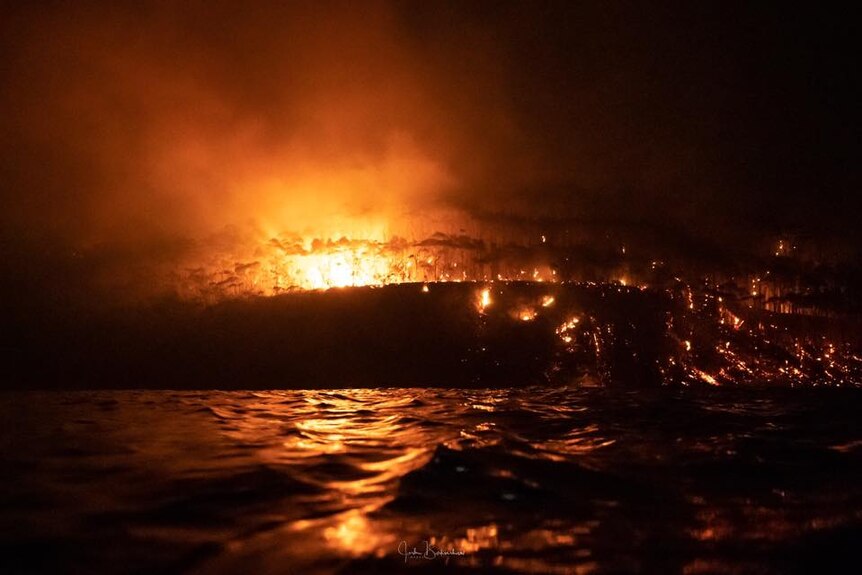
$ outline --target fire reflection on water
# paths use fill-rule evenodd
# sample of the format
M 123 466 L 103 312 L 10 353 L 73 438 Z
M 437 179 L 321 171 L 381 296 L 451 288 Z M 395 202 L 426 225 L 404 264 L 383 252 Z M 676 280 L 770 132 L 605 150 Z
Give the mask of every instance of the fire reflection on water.
M 132 552 L 152 572 L 171 571 L 163 560 L 180 552 L 197 559 L 193 571 L 212 574 L 243 572 L 272 573 L 391 572 L 405 565 L 398 546 L 458 551 L 456 566 L 526 573 L 581 573 L 637 570 L 683 572 L 750 572 L 753 560 L 770 562 L 806 544 L 809 537 L 824 537 L 860 523 L 859 440 L 851 423 L 859 416 L 848 396 L 817 396 L 828 405 L 815 409 L 811 399 L 774 390 L 752 396 L 743 390 L 711 389 L 706 393 L 637 394 L 566 388 L 531 387 L 492 390 L 424 389 L 255 392 L 114 392 L 34 396 L 3 411 L 12 442 L 0 443 L 4 457 L 16 462 L 0 483 L 23 503 L 9 509 L 6 537 L 63 535 L 87 551 L 87 562 L 105 552 L 104 537 L 113 543 L 104 561 Z M 35 488 L 57 503 L 49 509 L 27 507 Z M 89 481 L 50 483 L 53 472 L 67 477 L 72 471 Z M 79 524 L 91 525 L 95 534 L 82 539 Z M 85 563 L 63 565 L 86 573 Z M 26 436 L 27 450 L 14 448 Z
M 381 391 L 349 390 L 334 392 L 259 393 L 240 410 L 219 409 L 225 421 L 222 431 L 234 443 L 254 447 L 253 460 L 285 471 L 314 488 L 310 494 L 293 496 L 279 526 L 241 539 L 208 566 L 215 572 L 226 572 L 254 558 L 265 572 L 277 572 L 287 564 L 311 573 L 321 565 L 373 559 L 391 565 L 405 561 L 397 552 L 401 541 L 411 549 L 457 550 L 465 554 L 453 560 L 464 566 L 501 568 L 524 573 L 589 573 L 617 563 L 607 554 L 606 521 L 622 532 L 641 529 L 641 520 L 613 519 L 641 496 L 635 492 L 608 493 L 604 483 L 620 480 L 603 474 L 587 482 L 589 475 L 641 458 L 653 462 L 661 459 L 662 441 L 653 444 L 642 436 L 647 431 L 638 425 L 638 444 L 607 429 L 586 405 L 527 391 L 437 391 L 433 402 L 416 390 Z M 692 521 L 681 526 L 680 536 L 704 546 L 718 540 L 766 540 L 778 543 L 824 525 L 843 526 L 852 516 L 837 509 L 803 522 L 796 519 L 799 509 L 790 512 L 764 504 L 745 505 L 743 516 L 699 495 L 689 497 L 693 510 Z M 556 490 L 560 513 L 544 511 L 537 517 L 528 512 L 543 492 L 561 484 L 580 484 L 578 497 Z M 541 461 L 560 466 L 558 473 L 575 474 L 566 480 L 530 469 Z M 690 447 L 701 457 L 716 444 L 694 443 Z M 536 421 L 527 428 L 511 417 L 515 411 Z M 704 564 L 695 559 L 685 568 L 694 573 Z M 567 331 L 579 323 L 573 317 L 563 325 Z M 722 457 L 731 452 L 721 446 Z
M 434 446 L 445 445 L 454 450 L 494 448 L 502 438 L 497 422 L 488 420 L 499 409 L 519 401 L 508 393 L 466 392 L 459 403 L 468 427 L 442 425 L 454 415 L 450 407 L 430 405 L 415 395 L 387 394 L 366 390 L 351 390 L 343 392 L 306 392 L 301 399 L 280 403 L 278 394 L 255 394 L 257 400 L 246 405 L 241 412 L 218 411 L 229 423 L 222 431 L 234 442 L 256 446 L 257 458 L 269 465 L 297 467 L 296 476 L 315 484 L 327 494 L 310 498 L 335 512 L 330 515 L 292 520 L 277 530 L 233 546 L 230 558 L 222 557 L 213 567 L 225 569 L 239 559 L 273 544 L 273 536 L 291 551 L 301 546 L 303 553 L 332 554 L 342 558 L 373 556 L 381 559 L 393 555 L 399 541 L 408 539 L 422 550 L 425 541 L 434 549 L 455 549 L 465 554 L 460 560 L 466 565 L 479 566 L 486 563 L 527 573 L 555 572 L 559 566 L 540 558 L 508 557 L 511 551 L 531 553 L 556 547 L 577 551 L 578 560 L 589 558 L 589 551 L 578 547 L 578 538 L 592 529 L 590 521 L 579 526 L 566 521 L 546 522 L 521 534 L 505 533 L 497 522 L 463 525 L 450 531 L 433 526 L 454 510 L 446 508 L 445 497 L 407 524 L 389 509 L 399 499 L 399 482 L 439 460 Z M 554 441 L 535 446 L 551 460 L 562 461 L 614 444 L 614 440 L 602 440 L 599 426 L 588 425 L 560 443 Z M 522 481 L 516 472 L 505 468 L 489 470 L 490 476 L 507 481 Z M 454 467 L 454 473 L 469 476 L 473 469 L 466 465 Z M 555 406 L 535 405 L 537 412 L 557 412 Z M 591 572 L 592 563 L 578 564 L 576 572 Z M 579 413 L 584 408 L 560 408 L 560 412 Z M 416 411 L 429 418 L 420 426 Z M 514 500 L 516 496 L 505 494 L 502 501 Z

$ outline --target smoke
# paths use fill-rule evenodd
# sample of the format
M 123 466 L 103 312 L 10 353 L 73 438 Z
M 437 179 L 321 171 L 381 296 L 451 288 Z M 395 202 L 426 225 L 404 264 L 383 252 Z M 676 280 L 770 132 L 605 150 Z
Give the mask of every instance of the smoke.
M 762 109 L 737 88 L 759 72 L 759 63 L 741 59 L 755 41 L 751 34 L 729 47 L 704 31 L 729 28 L 739 14 L 693 9 L 680 14 L 634 8 L 511 3 L 319 2 L 254 2 L 206 2 L 119 4 L 50 2 L 4 9 L 0 169 L 4 235 L 9 241 L 52 246 L 64 253 L 97 253 L 102 278 L 137 269 L 134 284 L 153 266 L 174 265 L 216 245 L 259 245 L 284 234 L 336 239 L 342 236 L 380 240 L 394 235 L 473 234 L 519 220 L 625 221 L 721 232 L 745 209 L 775 211 L 771 202 L 751 197 L 765 177 L 748 177 L 752 156 L 735 151 L 754 149 L 786 119 L 781 113 L 761 129 L 743 130 Z M 756 152 L 769 165 L 790 165 L 784 154 Z M 748 228 L 742 224 L 725 233 L 731 237 Z M 788 116 L 797 111 L 792 100 L 784 104 Z
M 5 109 L 14 111 L 3 120 L 6 227 L 20 238 L 59 242 L 72 250 L 113 253 L 125 276 L 136 267 L 145 278 L 153 265 L 173 265 L 230 238 L 251 247 L 285 232 L 320 238 L 357 237 L 380 240 L 393 235 L 419 235 L 462 226 L 457 198 L 475 188 L 489 166 L 488 161 L 518 137 L 507 112 L 499 60 L 488 37 L 461 23 L 456 46 L 428 45 L 412 33 L 401 9 L 391 3 L 259 3 L 242 9 L 232 2 L 146 5 L 140 8 L 63 3 L 17 10 L 7 22 L 8 36 L 4 50 L 10 61 L 1 92 Z
M 61 4 L 46 13 L 40 9 L 19 12 L 12 68 L 3 91 L 6 108 L 15 111 L 5 127 L 18 145 L 13 149 L 18 187 L 30 195 L 19 215 L 30 227 L 44 226 L 87 242 L 105 242 L 163 235 L 195 236 L 228 225 L 252 221 L 261 226 L 302 230 L 337 215 L 386 213 L 403 205 L 420 207 L 455 182 L 444 159 L 434 155 L 441 145 L 441 135 L 432 133 L 445 114 L 427 98 L 421 71 L 397 42 L 396 24 L 385 4 L 363 6 L 361 14 L 341 6 L 238 9 L 230 2 L 213 8 L 161 6 L 138 10 Z

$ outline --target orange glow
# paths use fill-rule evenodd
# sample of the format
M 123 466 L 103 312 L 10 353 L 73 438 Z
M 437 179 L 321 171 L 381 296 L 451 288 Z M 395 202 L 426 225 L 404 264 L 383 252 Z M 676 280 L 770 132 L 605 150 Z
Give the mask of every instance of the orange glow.
M 339 521 L 330 526 L 323 529 L 323 535 L 327 545 L 356 555 L 373 552 L 381 543 L 370 528 L 369 522 L 365 515 L 358 510 L 352 510 L 339 516 Z
M 572 343 L 573 339 L 571 332 L 577 327 L 580 322 L 580 318 L 572 317 L 560 326 L 556 328 L 555 332 L 565 344 Z
M 436 233 L 408 238 L 393 233 L 393 225 L 372 218 L 364 225 L 345 216 L 332 220 L 339 223 L 338 229 L 321 222 L 319 232 L 307 235 L 263 229 L 248 237 L 217 238 L 200 244 L 198 249 L 179 265 L 181 272 L 175 267 L 164 271 L 168 282 L 176 285 L 176 292 L 185 297 L 211 300 L 250 295 L 275 295 L 292 290 L 322 290 L 352 286 L 378 286 L 403 283 L 483 282 L 493 278 L 502 281 L 530 281 L 558 283 L 565 280 L 546 264 L 539 265 L 528 272 L 516 261 L 493 260 L 488 243 L 471 235 Z M 556 302 L 553 295 L 544 295 L 535 302 L 535 306 L 550 307 Z M 402 229 L 413 225 L 409 220 L 393 219 Z
M 527 307 L 516 310 L 514 316 L 521 321 L 525 322 L 534 320 L 538 314 L 534 309 Z
M 299 275 L 301 284 L 313 289 L 377 284 L 389 272 L 389 262 L 379 257 L 369 257 L 359 258 L 356 254 L 348 253 L 334 253 L 321 255 L 307 256 L 298 262 L 295 268 Z
M 559 334 L 567 331 L 572 330 L 580 323 L 580 319 L 576 317 L 571 317 L 568 321 L 557 328 L 556 332 Z
M 695 368 L 694 371 L 697 376 L 703 381 L 711 385 L 716 386 L 720 385 L 716 378 L 709 374 L 701 370 Z
M 491 305 L 492 301 L 490 297 L 490 288 L 484 288 L 479 292 L 477 306 L 480 312 L 480 313 L 484 313 L 485 309 Z

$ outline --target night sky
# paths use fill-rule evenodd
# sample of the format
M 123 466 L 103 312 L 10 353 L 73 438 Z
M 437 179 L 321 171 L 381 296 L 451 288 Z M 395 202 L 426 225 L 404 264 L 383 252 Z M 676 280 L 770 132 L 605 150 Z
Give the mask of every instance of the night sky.
M 0 48 L 0 159 L 3 265 L 19 285 L 36 284 L 48 292 L 76 276 L 97 276 L 106 269 L 177 257 L 197 238 L 210 237 L 227 226 L 328 233 L 333 219 L 415 219 L 454 213 L 502 226 L 511 218 L 552 218 L 599 225 L 641 226 L 743 246 L 759 237 L 790 231 L 860 245 L 854 201 L 859 186 L 857 21 L 841 8 L 770 3 L 380 2 L 208 2 L 61 2 L 3 3 Z M 86 264 L 65 265 L 85 253 Z

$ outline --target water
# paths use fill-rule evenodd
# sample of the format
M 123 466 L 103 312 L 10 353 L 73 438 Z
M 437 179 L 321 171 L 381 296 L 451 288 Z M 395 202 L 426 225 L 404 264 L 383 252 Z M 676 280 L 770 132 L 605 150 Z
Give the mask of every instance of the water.
M 764 573 L 848 571 L 857 563 L 862 530 L 862 434 L 859 417 L 862 395 L 856 390 L 710 389 L 631 391 L 532 388 L 495 390 L 399 389 L 318 391 L 210 392 L 141 391 L 12 393 L 0 395 L 2 475 L 0 479 L 0 573 L 376 573 L 442 571 L 521 573 Z

